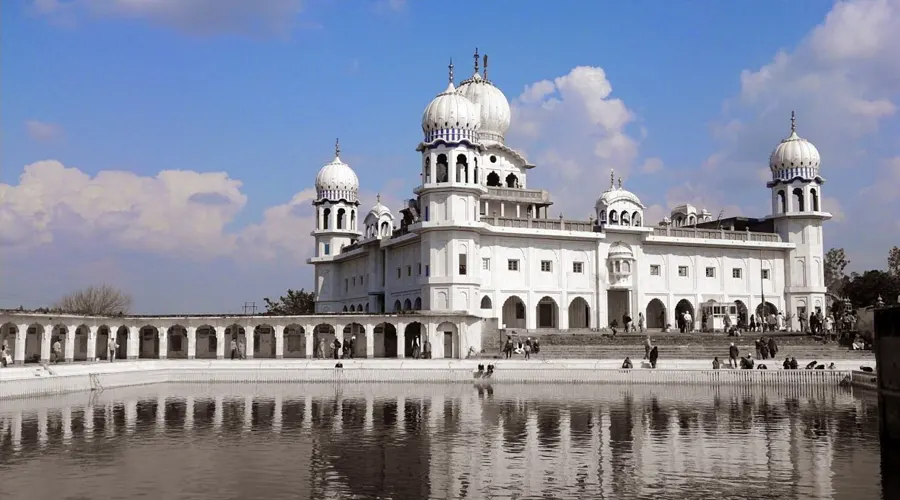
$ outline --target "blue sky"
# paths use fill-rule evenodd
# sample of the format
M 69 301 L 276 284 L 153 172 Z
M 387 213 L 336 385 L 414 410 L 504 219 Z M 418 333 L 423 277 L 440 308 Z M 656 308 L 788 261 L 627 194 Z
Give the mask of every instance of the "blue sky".
M 586 218 L 614 167 L 648 207 L 646 220 L 656 222 L 674 204 L 689 202 L 731 215 L 765 216 L 769 208 L 765 177 L 768 154 L 789 130 L 790 111 L 798 111 L 798 133 L 816 144 L 823 156 L 824 204 L 836 217 L 826 228 L 826 245 L 845 247 L 856 270 L 885 266 L 888 247 L 899 244 L 900 128 L 895 104 L 900 94 L 900 0 L 816 1 L 454 2 L 452 9 L 424 1 L 276 0 L 207 0 L 139 2 L 124 0 L 16 0 L 0 3 L 4 50 L 0 64 L 3 149 L 0 184 L 0 307 L 49 304 L 66 292 L 97 281 L 116 284 L 134 294 L 137 313 L 235 311 L 244 303 L 311 285 L 309 191 L 320 166 L 331 159 L 335 137 L 340 137 L 344 158 L 360 175 L 365 209 L 379 191 L 395 210 L 417 181 L 421 110 L 446 84 L 448 59 L 453 57 L 458 80 L 471 75 L 474 48 L 490 55 L 490 77 L 512 102 L 514 120 L 506 142 L 537 164 L 528 186 L 549 189 L 565 217 Z

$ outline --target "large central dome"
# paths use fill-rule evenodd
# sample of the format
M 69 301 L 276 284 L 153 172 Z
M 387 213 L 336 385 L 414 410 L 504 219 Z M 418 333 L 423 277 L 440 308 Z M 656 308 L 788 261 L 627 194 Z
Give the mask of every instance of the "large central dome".
M 480 107 L 480 117 L 481 125 L 479 133 L 482 142 L 504 142 L 505 134 L 510 125 L 511 117 L 510 105 L 502 91 L 491 83 L 487 78 L 487 55 L 484 56 L 484 77 L 478 71 L 478 53 L 476 49 L 475 56 L 475 71 L 473 76 L 463 81 L 456 91 Z
M 430 102 L 423 113 L 422 128 L 426 141 L 429 142 L 441 139 L 454 142 L 462 140 L 477 142 L 481 122 L 478 106 L 464 96 L 459 94 L 451 81 L 445 91 L 439 94 Z

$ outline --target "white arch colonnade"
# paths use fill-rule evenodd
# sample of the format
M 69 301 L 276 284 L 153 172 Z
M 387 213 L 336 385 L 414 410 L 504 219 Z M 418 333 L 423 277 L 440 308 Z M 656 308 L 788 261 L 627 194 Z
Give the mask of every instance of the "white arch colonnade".
M 108 339 L 113 335 L 118 346 L 114 353 L 115 359 L 223 359 L 229 356 L 231 340 L 243 341 L 247 358 L 313 358 L 321 341 L 327 348 L 336 340 L 340 342 L 355 337 L 353 358 L 404 358 L 410 356 L 417 345 L 421 351 L 426 341 L 430 342 L 431 358 L 464 358 L 470 347 L 481 350 L 481 318 L 459 313 L 432 314 L 426 311 L 409 314 L 368 315 L 353 314 L 290 316 L 173 316 L 169 317 L 139 316 L 105 317 L 20 313 L 0 311 L 0 343 L 5 344 L 15 364 L 50 361 L 52 346 L 57 340 L 61 343 L 64 362 L 108 360 Z

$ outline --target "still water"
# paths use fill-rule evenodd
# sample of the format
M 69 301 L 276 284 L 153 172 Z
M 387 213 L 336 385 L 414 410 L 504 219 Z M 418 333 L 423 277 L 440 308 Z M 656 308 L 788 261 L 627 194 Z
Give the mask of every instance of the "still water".
M 757 499 L 882 499 L 881 460 L 875 400 L 835 388 L 658 387 L 499 385 L 489 389 L 462 385 L 168 385 L 0 402 L 0 498 L 7 499 L 339 499 L 503 499 L 631 499 L 748 498 Z

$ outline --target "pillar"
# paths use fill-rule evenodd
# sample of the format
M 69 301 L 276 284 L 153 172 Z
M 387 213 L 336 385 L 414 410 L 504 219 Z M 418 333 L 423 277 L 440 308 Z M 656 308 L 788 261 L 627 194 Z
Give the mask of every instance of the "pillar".
M 374 330 L 377 325 L 373 324 L 365 324 L 366 332 L 366 336 L 365 334 L 366 344 L 366 358 L 370 359 L 374 358 L 374 354 L 375 334 Z M 384 336 L 384 334 L 381 335 Z
M 397 335 L 397 358 L 401 359 L 405 358 L 405 335 L 406 323 L 401 322 L 396 325 Z
M 64 347 L 64 358 L 66 363 L 70 363 L 74 361 L 74 345 L 75 335 L 78 325 L 66 325 L 66 331 Z
M 17 325 L 16 340 L 12 355 L 13 355 L 14 364 L 20 365 L 24 364 L 25 359 L 26 347 L 27 331 L 29 325 L 25 324 L 21 325 Z
M 96 349 L 97 338 L 99 327 L 95 326 L 89 326 L 88 339 L 86 353 L 86 357 L 89 362 L 96 361 L 97 356 Z
M 216 359 L 220 360 L 225 358 L 225 333 L 226 327 L 222 326 L 215 326 L 216 341 Z M 219 399 L 217 399 L 217 416 L 222 407 L 219 406 Z
M 127 357 L 128 360 L 135 360 L 139 358 L 141 340 L 140 337 L 140 327 L 136 326 L 128 326 Z
M 309 325 L 304 326 L 305 342 L 305 356 L 308 360 L 314 357 L 314 351 L 317 346 L 314 345 L 314 337 L 313 332 L 315 326 Z
M 51 349 L 52 345 L 51 342 L 53 325 L 41 325 L 42 330 L 38 333 L 41 337 L 41 353 L 40 358 L 42 363 L 48 363 L 50 360 Z
M 253 359 L 254 352 L 255 336 L 255 327 L 252 325 L 247 325 L 245 328 L 245 355 L 246 359 Z
M 196 334 L 197 328 L 192 326 L 186 327 L 187 339 L 188 344 L 187 349 L 187 358 L 191 360 L 196 358 L 196 340 L 197 336 Z
M 276 359 L 283 359 L 284 351 L 284 326 L 277 325 L 274 326 L 275 346 L 275 355 Z
M 169 338 L 168 328 L 162 327 L 157 327 L 157 331 L 159 342 L 158 359 L 163 360 L 167 359 L 168 342 Z

